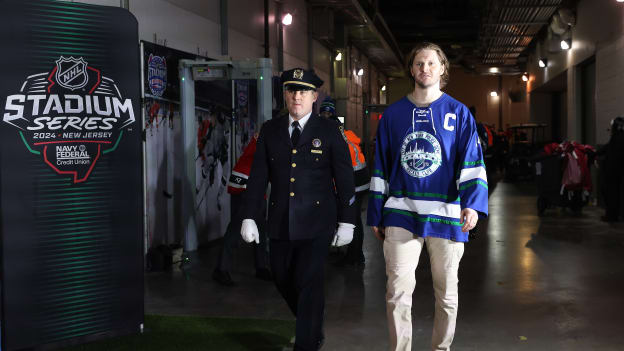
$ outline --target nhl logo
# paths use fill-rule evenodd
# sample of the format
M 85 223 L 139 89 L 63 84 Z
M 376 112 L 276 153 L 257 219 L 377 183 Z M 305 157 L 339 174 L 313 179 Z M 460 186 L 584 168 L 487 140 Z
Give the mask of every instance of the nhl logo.
M 81 56 L 78 60 L 73 57 L 66 58 L 62 56 L 56 62 L 57 66 L 55 75 L 56 81 L 59 85 L 67 89 L 74 90 L 82 88 L 88 84 L 87 63 Z
M 299 69 L 296 69 L 293 73 L 293 78 L 301 80 L 302 79 L 304 74 L 303 70 Z

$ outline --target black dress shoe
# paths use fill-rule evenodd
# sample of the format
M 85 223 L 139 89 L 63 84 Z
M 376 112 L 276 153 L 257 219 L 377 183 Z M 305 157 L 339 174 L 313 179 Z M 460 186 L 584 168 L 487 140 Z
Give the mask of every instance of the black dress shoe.
M 256 278 L 267 281 L 273 281 L 273 278 L 271 273 L 268 269 L 264 268 L 262 268 L 256 270 L 256 275 L 255 273 Z
M 226 286 L 233 287 L 231 286 L 236 286 L 236 284 L 232 279 L 228 271 L 215 270 L 213 273 L 212 278 L 221 285 Z

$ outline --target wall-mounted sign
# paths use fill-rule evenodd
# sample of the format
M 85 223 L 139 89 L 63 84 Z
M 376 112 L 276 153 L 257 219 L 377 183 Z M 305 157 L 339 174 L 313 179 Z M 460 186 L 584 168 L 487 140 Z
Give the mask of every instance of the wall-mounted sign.
M 150 54 L 147 61 L 148 73 L 148 80 L 151 93 L 155 96 L 160 97 L 162 96 L 166 88 L 167 84 L 167 71 L 166 58 L 162 56 L 158 56 Z

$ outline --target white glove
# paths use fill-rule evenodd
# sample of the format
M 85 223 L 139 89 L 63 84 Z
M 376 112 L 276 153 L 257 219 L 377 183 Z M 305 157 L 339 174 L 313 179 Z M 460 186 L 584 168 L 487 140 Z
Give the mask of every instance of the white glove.
M 241 230 L 241 235 L 244 241 L 248 243 L 254 242 L 259 243 L 259 234 L 257 226 L 253 219 L 244 219 L 242 223 Z
M 349 244 L 352 241 L 355 225 L 349 223 L 345 223 L 339 222 L 338 227 L 336 231 L 332 245 L 337 247 Z

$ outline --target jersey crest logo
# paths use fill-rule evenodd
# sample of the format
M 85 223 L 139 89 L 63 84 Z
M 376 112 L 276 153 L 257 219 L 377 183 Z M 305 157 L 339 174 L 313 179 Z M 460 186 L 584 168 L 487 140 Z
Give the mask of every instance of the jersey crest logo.
M 441 166 L 442 162 L 441 148 L 438 140 L 432 135 L 423 131 L 415 131 L 405 137 L 401 147 L 401 164 L 403 168 L 410 176 L 418 178 L 423 178 L 432 174 Z

